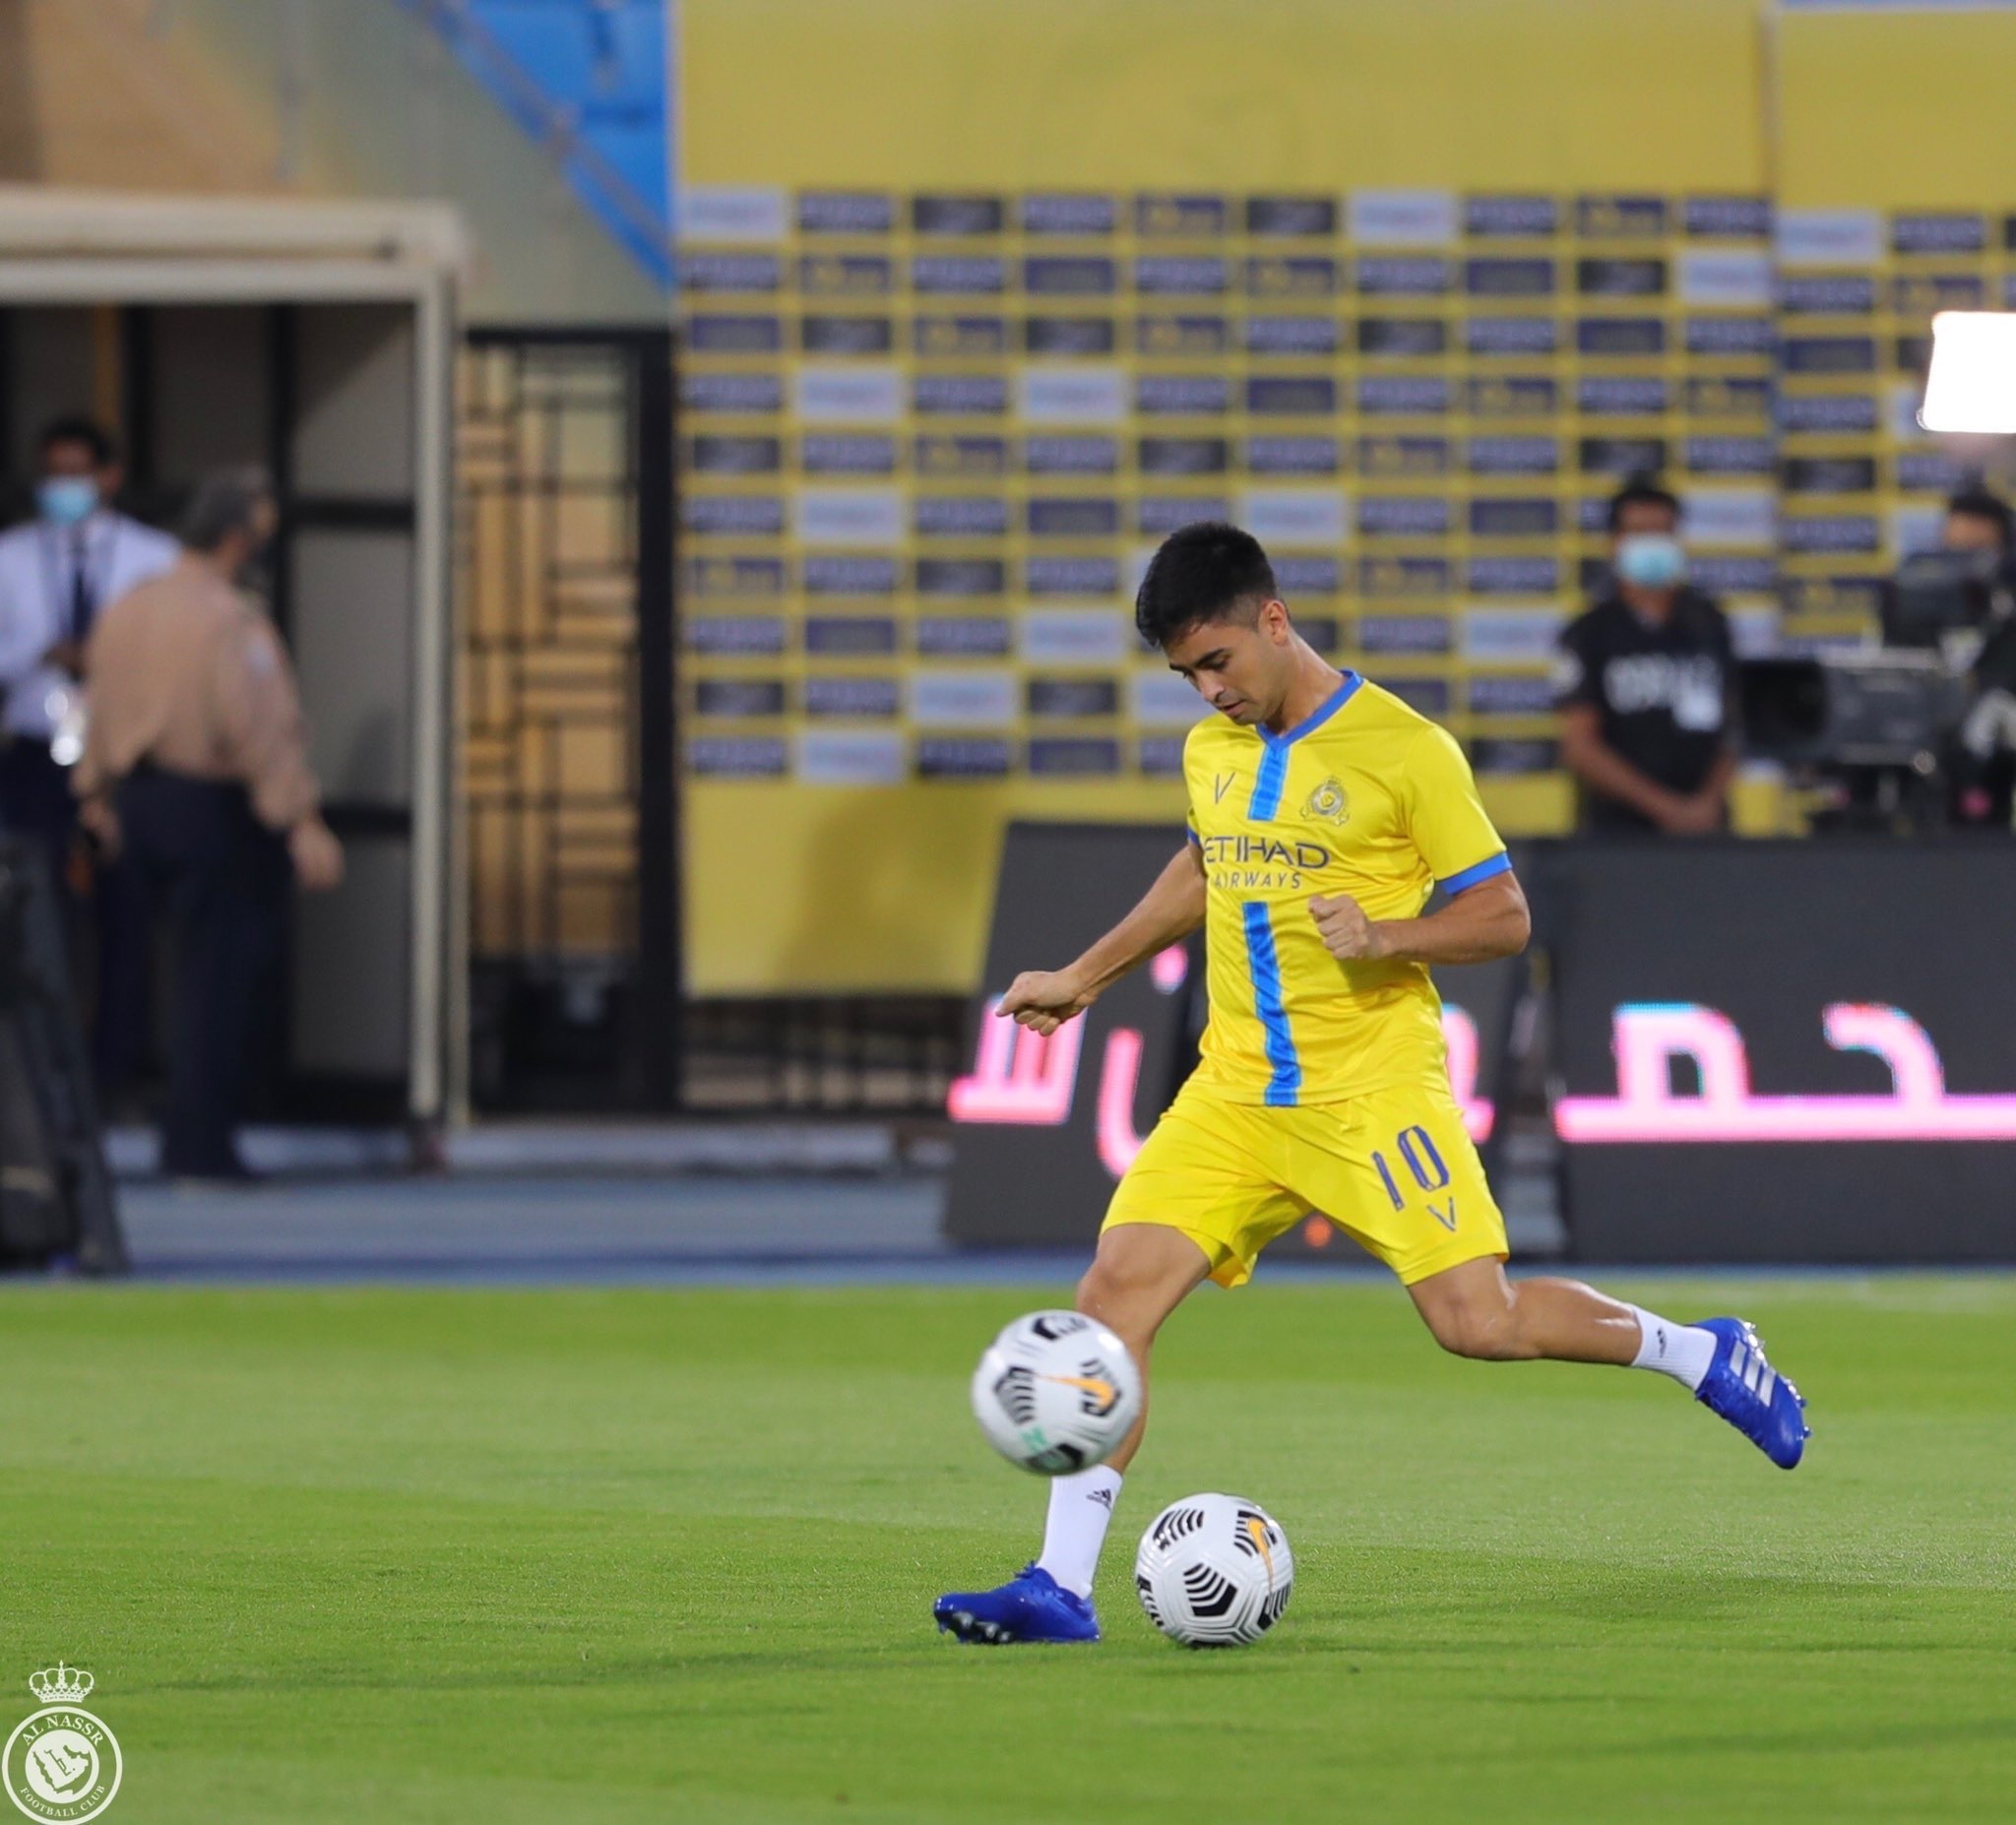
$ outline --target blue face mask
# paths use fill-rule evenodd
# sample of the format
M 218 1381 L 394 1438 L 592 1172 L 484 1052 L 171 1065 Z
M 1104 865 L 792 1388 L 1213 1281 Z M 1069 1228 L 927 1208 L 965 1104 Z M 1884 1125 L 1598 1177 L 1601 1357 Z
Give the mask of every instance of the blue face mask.
M 1614 565 L 1616 575 L 1625 583 L 1645 589 L 1667 589 L 1677 585 L 1686 575 L 1686 555 L 1678 537 L 1665 534 L 1632 534 L 1619 538 Z
M 95 481 L 87 476 L 54 476 L 43 479 L 38 485 L 36 495 L 39 513 L 43 519 L 59 527 L 73 527 L 90 516 L 99 505 L 98 489 Z

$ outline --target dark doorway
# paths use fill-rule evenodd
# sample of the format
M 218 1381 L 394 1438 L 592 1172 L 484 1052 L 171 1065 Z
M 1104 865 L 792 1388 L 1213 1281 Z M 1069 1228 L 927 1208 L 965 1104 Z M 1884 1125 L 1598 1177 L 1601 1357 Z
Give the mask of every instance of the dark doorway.
M 458 438 L 460 472 L 458 545 L 464 689 L 462 740 L 470 904 L 471 1099 L 477 1110 L 653 1111 L 679 1105 L 681 1053 L 673 732 L 673 343 L 668 329 L 613 330 L 482 329 L 468 338 Z

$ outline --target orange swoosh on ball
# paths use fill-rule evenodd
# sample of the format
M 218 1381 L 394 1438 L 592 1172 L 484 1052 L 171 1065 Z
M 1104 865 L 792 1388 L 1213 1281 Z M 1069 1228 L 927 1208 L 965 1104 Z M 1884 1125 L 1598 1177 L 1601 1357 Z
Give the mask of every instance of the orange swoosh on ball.
M 1249 1517 L 1245 1524 L 1250 1536 L 1258 1548 L 1268 1569 L 1270 1581 L 1274 1578 L 1274 1571 L 1270 1544 L 1264 1525 L 1256 1519 Z
M 1041 1378 L 1065 1385 L 1074 1386 L 1095 1395 L 1103 1402 L 1113 1402 L 1116 1398 L 1116 1391 L 1110 1382 L 1095 1377 L 1083 1377 L 1051 1374 Z

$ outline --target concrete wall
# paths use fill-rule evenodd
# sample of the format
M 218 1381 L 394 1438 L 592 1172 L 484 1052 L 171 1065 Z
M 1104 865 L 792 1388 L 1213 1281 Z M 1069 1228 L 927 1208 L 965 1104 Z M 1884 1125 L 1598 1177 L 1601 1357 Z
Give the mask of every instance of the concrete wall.
M 552 161 L 505 115 L 426 28 L 389 0 L 0 0 L 0 177 L 116 189 L 431 199 L 455 203 L 471 226 L 476 257 L 462 302 L 473 322 L 639 322 L 663 316 L 666 297 L 573 197 Z

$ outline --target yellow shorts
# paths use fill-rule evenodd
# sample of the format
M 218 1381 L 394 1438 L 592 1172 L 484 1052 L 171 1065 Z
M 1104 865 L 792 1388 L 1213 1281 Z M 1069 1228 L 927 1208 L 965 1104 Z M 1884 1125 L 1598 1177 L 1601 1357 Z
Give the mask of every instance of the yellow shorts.
M 1175 1228 L 1195 1240 L 1212 1262 L 1211 1278 L 1227 1288 L 1245 1283 L 1262 1248 L 1314 1211 L 1327 1217 L 1410 1285 L 1468 1260 L 1507 1255 L 1504 1223 L 1449 1091 L 1409 1085 L 1380 1090 L 1349 1102 L 1270 1108 L 1225 1101 L 1192 1080 L 1165 1113 L 1116 1188 L 1102 1227 L 1148 1223 Z

